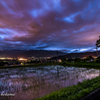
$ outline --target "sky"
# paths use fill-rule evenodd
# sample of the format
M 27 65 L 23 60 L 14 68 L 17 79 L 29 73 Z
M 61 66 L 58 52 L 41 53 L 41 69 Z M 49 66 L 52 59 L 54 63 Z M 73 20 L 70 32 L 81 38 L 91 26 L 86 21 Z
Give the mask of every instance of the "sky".
M 94 51 L 95 49 L 96 40 L 99 38 L 100 34 L 100 0 L 0 0 L 0 50 L 11 50 L 15 49 L 20 50 L 59 50 L 69 52 L 79 52 Z

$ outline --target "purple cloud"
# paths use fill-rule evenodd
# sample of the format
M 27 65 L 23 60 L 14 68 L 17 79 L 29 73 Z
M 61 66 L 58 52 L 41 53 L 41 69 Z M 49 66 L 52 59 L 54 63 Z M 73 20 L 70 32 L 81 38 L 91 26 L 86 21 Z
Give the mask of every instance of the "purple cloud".
M 5 0 L 1 0 L 0 3 L 0 49 L 4 50 L 5 49 L 32 49 L 53 50 L 65 50 L 76 51 L 76 50 L 81 52 L 82 51 L 91 50 L 95 48 L 95 43 L 100 33 L 100 28 L 99 30 L 100 24 L 100 1 L 98 0 L 93 1 L 93 0 L 42 0 L 30 0 L 32 1 L 27 0 L 23 1 L 24 0 L 8 0 L 10 1 Z

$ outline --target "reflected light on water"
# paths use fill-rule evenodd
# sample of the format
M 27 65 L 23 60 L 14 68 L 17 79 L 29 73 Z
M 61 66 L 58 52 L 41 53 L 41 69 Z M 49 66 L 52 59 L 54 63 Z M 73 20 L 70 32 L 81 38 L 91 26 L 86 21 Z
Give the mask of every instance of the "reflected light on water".
M 58 65 L 59 66 L 57 66 L 51 65 L 53 66 L 36 67 L 29 67 L 22 68 L 4 69 L 0 69 L 0 92 L 4 91 L 8 92 L 15 93 L 15 97 L 10 100 L 28 100 L 38 98 L 42 96 L 46 95 L 52 92 L 68 86 L 71 86 L 78 83 L 78 82 L 82 82 L 84 80 L 91 79 L 96 77 L 99 76 L 100 72 L 99 74 L 100 71 L 95 69 L 80 68 L 74 67 L 70 67 L 66 66 L 66 67 Z

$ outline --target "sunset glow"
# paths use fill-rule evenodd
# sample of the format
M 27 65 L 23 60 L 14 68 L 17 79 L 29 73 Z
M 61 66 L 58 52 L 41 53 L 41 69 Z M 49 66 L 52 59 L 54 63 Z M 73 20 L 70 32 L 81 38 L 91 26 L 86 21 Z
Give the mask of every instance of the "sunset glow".
M 0 3 L 0 50 L 9 50 L 13 49 L 22 50 L 28 50 L 32 49 L 39 50 L 66 50 L 69 52 L 80 52 L 85 50 L 86 51 L 94 51 L 95 47 L 95 43 L 98 38 L 100 34 L 100 0 L 30 0 L 32 1 L 26 0 L 1 0 Z

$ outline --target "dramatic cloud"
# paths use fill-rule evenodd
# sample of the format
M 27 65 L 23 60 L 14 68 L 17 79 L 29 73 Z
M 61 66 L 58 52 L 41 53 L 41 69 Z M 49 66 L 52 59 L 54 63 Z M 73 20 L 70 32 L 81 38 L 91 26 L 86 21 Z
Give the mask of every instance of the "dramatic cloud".
M 91 50 L 89 51 L 95 50 L 95 43 L 98 38 L 100 34 L 100 0 L 0 0 L 0 50 L 15 49 L 23 49 L 27 50 L 31 49 L 48 50 L 66 50 L 69 52 L 77 52 L 75 51 L 81 52 Z

